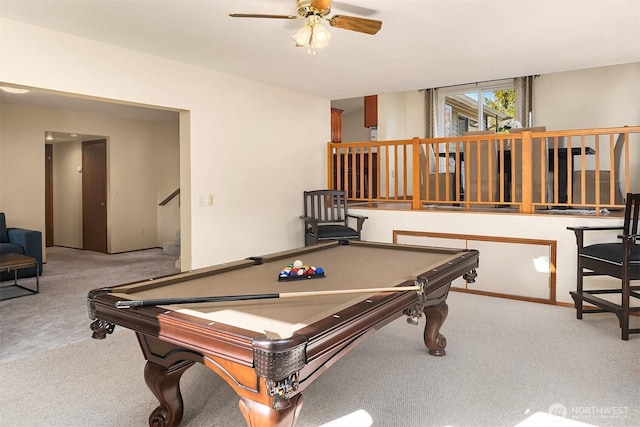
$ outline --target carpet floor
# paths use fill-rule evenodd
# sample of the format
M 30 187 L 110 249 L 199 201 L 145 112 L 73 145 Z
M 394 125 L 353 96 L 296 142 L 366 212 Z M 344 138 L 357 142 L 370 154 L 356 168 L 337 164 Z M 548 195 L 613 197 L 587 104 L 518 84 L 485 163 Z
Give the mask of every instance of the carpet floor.
M 417 328 L 398 318 L 355 348 L 306 389 L 298 427 L 325 426 L 349 414 L 367 413 L 375 426 L 434 427 L 492 427 L 530 425 L 564 427 L 578 422 L 600 427 L 640 426 L 640 335 L 622 342 L 615 315 L 595 314 L 576 321 L 574 310 L 569 308 L 452 292 L 449 297 L 449 315 L 441 331 L 447 338 L 447 356 L 430 357 L 422 341 L 423 318 Z M 41 294 L 0 302 L 3 359 L 0 364 L 0 423 L 1 427 L 48 426 L 144 426 L 157 403 L 143 380 L 144 361 L 133 332 L 119 328 L 104 340 L 91 340 L 85 304 L 86 290 L 69 292 L 68 300 L 56 304 L 73 305 L 69 315 L 60 316 L 40 299 L 47 295 L 44 290 Z M 182 427 L 212 426 L 239 427 L 246 425 L 238 408 L 238 398 L 226 383 L 199 363 L 186 372 L 180 382 L 186 407 Z M 89 280 L 85 287 L 92 289 L 114 280 L 105 268 L 104 276 L 79 279 L 76 284 Z M 43 346 L 31 348 L 28 343 L 46 339 L 47 332 L 58 337 Z M 21 329 L 21 337 L 12 323 L 21 319 L 36 330 Z M 48 316 L 35 314 L 40 306 L 49 310 Z M 175 260 L 159 258 L 159 263 L 168 267 Z M 352 420 L 341 425 L 352 427 L 365 426 Z M 45 290 L 53 285 L 44 282 L 40 283 Z M 564 415 L 559 420 L 548 414 Z M 5 330 L 13 331 L 5 340 Z M 26 301 L 17 308 L 16 301 Z

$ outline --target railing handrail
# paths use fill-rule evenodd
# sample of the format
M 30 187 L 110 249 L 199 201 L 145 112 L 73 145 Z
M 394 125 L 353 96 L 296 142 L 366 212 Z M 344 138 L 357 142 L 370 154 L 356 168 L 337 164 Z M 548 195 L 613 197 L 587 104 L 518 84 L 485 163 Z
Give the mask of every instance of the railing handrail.
M 164 206 L 168 204 L 171 200 L 180 194 L 180 188 L 178 188 L 168 196 L 162 201 L 159 204 L 159 206 Z
M 405 140 L 328 143 L 328 188 L 347 189 L 351 200 L 374 202 L 410 202 L 413 209 L 422 209 L 425 204 L 459 205 L 470 209 L 474 206 L 491 205 L 516 205 L 522 213 L 532 213 L 536 207 L 555 205 L 566 207 L 614 208 L 623 207 L 623 203 L 615 196 L 620 178 L 626 194 L 630 187 L 629 182 L 630 159 L 629 145 L 639 143 L 640 126 L 623 126 L 619 127 L 549 131 L 526 129 L 516 134 L 510 133 L 483 134 L 430 138 L 415 138 Z M 494 187 L 488 178 L 489 190 L 481 190 L 490 195 L 487 199 L 464 197 L 461 187 L 469 191 L 472 175 L 460 171 L 468 166 L 476 168 L 473 178 L 488 174 L 499 179 Z M 614 168 L 614 141 L 621 138 L 625 141 L 620 165 L 624 173 Z M 488 151 L 494 143 L 497 151 L 489 155 L 489 166 L 480 171 L 481 163 L 479 153 L 486 146 Z M 477 150 L 476 164 L 470 165 L 470 159 L 463 159 L 465 151 L 473 154 Z M 586 154 L 594 155 L 595 166 L 587 170 L 589 163 Z M 595 179 L 595 196 L 590 191 L 588 179 Z M 606 186 L 600 186 L 600 179 L 606 175 L 611 179 Z M 506 175 L 510 176 L 511 189 L 506 190 Z M 443 168 L 448 171 L 453 164 L 455 172 L 441 172 Z M 494 167 L 510 169 L 493 172 Z M 428 191 L 435 186 L 434 197 Z M 507 153 L 511 163 L 505 163 Z M 595 198 L 594 202 L 588 202 L 589 197 Z M 574 201 L 573 186 L 577 193 Z M 563 190 L 566 201 L 561 199 Z M 564 161 L 559 152 L 564 152 Z M 516 151 L 511 151 L 511 143 Z

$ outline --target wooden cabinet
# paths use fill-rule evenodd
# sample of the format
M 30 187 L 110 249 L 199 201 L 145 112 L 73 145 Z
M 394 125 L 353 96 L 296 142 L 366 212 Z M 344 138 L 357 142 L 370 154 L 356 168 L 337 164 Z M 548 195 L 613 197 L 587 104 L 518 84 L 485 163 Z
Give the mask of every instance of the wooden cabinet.
M 378 124 L 378 112 L 377 95 L 373 95 L 369 96 L 364 96 L 364 127 L 369 128 L 377 128 Z
M 342 112 L 344 111 L 336 108 L 331 108 L 331 142 L 336 143 L 341 143 L 342 119 Z

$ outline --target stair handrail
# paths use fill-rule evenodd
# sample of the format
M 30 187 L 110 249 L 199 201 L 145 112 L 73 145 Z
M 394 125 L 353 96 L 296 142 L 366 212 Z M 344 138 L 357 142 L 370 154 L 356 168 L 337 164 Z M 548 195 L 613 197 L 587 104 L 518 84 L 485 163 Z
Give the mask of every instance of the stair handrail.
M 160 201 L 159 206 L 164 206 L 167 204 L 180 193 L 180 188 L 178 188 L 161 202 Z

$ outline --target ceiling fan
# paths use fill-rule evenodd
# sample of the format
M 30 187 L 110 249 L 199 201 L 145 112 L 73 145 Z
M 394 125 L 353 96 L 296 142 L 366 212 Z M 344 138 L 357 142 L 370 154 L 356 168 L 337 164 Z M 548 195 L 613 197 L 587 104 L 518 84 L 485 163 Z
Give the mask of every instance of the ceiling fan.
M 315 54 L 315 49 L 321 48 L 327 45 L 330 38 L 330 34 L 324 27 L 320 21 L 326 20 L 332 27 L 374 35 L 379 31 L 382 25 L 381 21 L 350 16 L 342 15 L 337 15 L 327 18 L 331 8 L 332 0 L 297 0 L 296 4 L 298 16 L 294 15 L 254 14 L 233 13 L 228 16 L 235 18 L 256 18 L 279 19 L 294 19 L 305 18 L 308 23 L 293 36 L 297 47 L 307 47 L 310 53 Z

